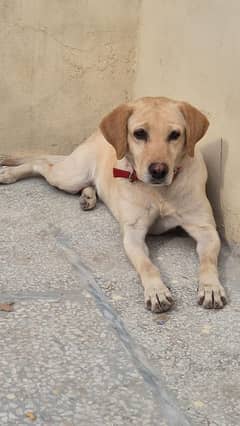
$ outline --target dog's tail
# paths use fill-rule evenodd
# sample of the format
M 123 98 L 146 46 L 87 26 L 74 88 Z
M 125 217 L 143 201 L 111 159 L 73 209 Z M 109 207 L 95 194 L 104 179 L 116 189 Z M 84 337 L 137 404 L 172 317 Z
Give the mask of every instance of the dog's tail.
M 31 158 L 26 156 L 16 156 L 18 157 L 6 155 L 1 155 L 0 158 L 0 166 L 17 166 L 25 163 L 32 159 Z
M 56 163 L 61 161 L 66 157 L 63 155 L 18 155 L 14 156 L 10 155 L 0 155 L 0 166 L 17 166 L 31 162 L 35 160 L 40 160 L 45 159 L 50 161 L 51 162 Z

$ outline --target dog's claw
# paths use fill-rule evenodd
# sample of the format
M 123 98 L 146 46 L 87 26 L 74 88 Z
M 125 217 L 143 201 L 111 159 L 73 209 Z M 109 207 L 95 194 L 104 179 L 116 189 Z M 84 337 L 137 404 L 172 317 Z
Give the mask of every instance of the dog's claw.
M 145 288 L 145 305 L 147 309 L 152 311 L 154 313 L 158 313 L 168 311 L 171 307 L 173 303 L 173 299 L 170 292 L 165 286 L 162 285 L 158 287 L 157 286 Z
M 206 284 L 201 284 L 198 290 L 198 304 L 202 305 L 205 309 L 222 309 L 227 302 L 227 300 L 224 288 L 219 284 L 212 284 L 214 285 Z

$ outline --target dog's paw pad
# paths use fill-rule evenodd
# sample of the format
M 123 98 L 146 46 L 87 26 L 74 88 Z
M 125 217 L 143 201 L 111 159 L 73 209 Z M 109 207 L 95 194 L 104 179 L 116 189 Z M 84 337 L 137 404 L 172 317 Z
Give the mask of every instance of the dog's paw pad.
M 80 206 L 82 210 L 89 210 L 93 209 L 96 205 L 97 201 L 95 188 L 89 187 L 83 190 L 80 197 Z

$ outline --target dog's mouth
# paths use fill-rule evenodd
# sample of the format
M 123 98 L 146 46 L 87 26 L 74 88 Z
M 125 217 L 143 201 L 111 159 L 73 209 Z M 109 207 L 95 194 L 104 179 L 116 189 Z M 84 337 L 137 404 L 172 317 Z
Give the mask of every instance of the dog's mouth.
M 144 177 L 143 181 L 148 184 L 155 187 L 159 187 L 168 186 L 172 183 L 173 179 L 173 175 L 172 173 L 168 173 L 164 178 L 160 179 L 156 179 L 148 175 Z
M 156 186 L 166 186 L 166 182 L 164 178 L 164 180 L 159 180 L 151 179 L 149 183 L 151 184 L 149 185 Z

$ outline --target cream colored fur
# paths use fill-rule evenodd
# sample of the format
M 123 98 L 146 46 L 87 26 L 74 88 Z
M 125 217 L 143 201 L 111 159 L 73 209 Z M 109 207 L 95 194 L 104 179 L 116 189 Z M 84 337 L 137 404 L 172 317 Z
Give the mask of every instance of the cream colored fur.
M 163 282 L 159 271 L 149 258 L 145 237 L 148 232 L 158 234 L 180 225 L 196 240 L 200 264 L 199 277 L 198 302 L 206 308 L 221 308 L 226 302 L 225 292 L 219 281 L 217 267 L 217 260 L 220 247 L 220 242 L 216 229 L 211 207 L 206 196 L 205 187 L 207 176 L 206 168 L 200 152 L 194 152 L 195 143 L 206 133 L 208 125 L 206 117 L 197 109 L 186 103 L 163 98 L 143 98 L 134 102 L 120 106 L 104 118 L 98 130 L 69 156 L 46 156 L 39 158 L 3 158 L 0 176 L 0 183 L 12 183 L 20 179 L 41 174 L 52 185 L 70 193 L 77 193 L 82 191 L 80 201 L 84 209 L 94 208 L 96 201 L 96 194 L 106 204 L 120 224 L 126 253 L 139 274 L 144 290 L 145 306 L 155 312 L 167 311 L 174 302 L 170 292 Z M 169 172 L 165 181 L 160 184 L 153 185 L 149 173 L 149 164 L 163 161 L 169 166 Z M 133 183 L 124 178 L 113 178 L 112 170 L 114 166 L 131 172 L 135 168 L 139 181 Z M 136 140 L 134 130 L 138 128 L 145 128 L 149 135 L 148 141 Z M 168 134 L 173 130 L 177 130 L 181 133 L 177 140 L 168 141 Z M 175 167 L 181 167 L 180 173 L 174 178 Z

